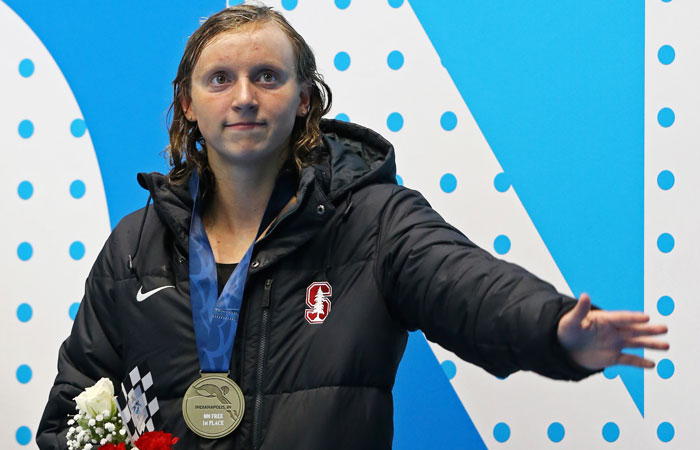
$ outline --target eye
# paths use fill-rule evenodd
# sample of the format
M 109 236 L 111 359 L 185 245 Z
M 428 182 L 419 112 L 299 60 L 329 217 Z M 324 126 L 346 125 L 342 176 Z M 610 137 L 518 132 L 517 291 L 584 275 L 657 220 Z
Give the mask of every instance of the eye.
M 262 72 L 259 74 L 258 79 L 264 83 L 268 83 L 268 84 L 277 82 L 278 78 L 276 74 L 271 71 L 267 70 Z
M 225 84 L 228 80 L 228 78 L 223 74 L 219 73 L 214 75 L 211 79 L 211 83 L 216 86 L 219 86 Z

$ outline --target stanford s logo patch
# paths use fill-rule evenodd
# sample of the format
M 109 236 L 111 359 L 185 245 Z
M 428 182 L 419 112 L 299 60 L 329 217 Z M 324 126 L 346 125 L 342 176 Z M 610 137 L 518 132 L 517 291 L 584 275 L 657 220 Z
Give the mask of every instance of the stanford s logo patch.
M 310 308 L 305 310 L 305 318 L 309 324 L 322 324 L 330 312 L 331 308 L 331 303 L 329 298 L 332 294 L 332 286 L 327 282 L 314 282 L 306 289 L 306 305 Z

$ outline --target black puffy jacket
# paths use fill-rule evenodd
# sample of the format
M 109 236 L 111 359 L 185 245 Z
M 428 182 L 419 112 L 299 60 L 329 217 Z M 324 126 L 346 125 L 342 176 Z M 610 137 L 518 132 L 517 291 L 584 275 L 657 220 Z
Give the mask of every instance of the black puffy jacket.
M 188 430 L 181 413 L 182 394 L 200 374 L 189 300 L 188 235 L 192 202 L 186 188 L 170 186 L 162 174 L 139 175 L 139 181 L 150 191 L 154 204 L 125 217 L 110 235 L 87 280 L 85 294 L 70 335 L 60 349 L 57 376 L 36 438 L 41 449 L 65 449 L 67 414 L 74 412 L 73 396 L 105 375 L 117 385 L 141 361 L 149 363 L 164 422 L 163 429 L 179 437 L 178 449 L 389 449 L 392 443 L 393 415 L 392 389 L 409 330 L 421 329 L 427 338 L 501 377 L 518 370 L 531 370 L 553 378 L 577 379 L 590 374 L 570 363 L 555 337 L 558 320 L 575 303 L 520 267 L 493 258 L 442 219 L 418 192 L 396 185 L 393 147 L 378 134 L 353 124 L 323 120 L 324 142 L 329 155 L 325 163 L 303 169 L 295 206 L 279 218 L 255 246 L 229 375 L 245 392 L 246 410 L 241 425 L 230 435 L 215 441 L 200 438 Z M 328 282 L 332 288 L 331 310 L 323 323 L 311 325 L 305 318 L 307 288 L 313 282 Z M 166 285 L 175 285 L 137 303 L 138 290 L 148 291 Z

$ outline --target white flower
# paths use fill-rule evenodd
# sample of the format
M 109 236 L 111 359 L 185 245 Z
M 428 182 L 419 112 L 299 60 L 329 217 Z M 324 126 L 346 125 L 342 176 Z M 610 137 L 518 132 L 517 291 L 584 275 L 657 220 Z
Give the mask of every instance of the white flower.
M 72 425 L 76 422 L 75 421 L 74 419 L 70 419 L 67 423 L 68 425 Z
M 100 422 L 104 420 L 104 418 L 102 414 L 98 414 L 96 417 L 96 419 L 99 423 Z
M 105 424 L 105 429 L 109 432 L 115 432 L 113 431 L 117 428 L 116 427 L 113 423 L 109 423 L 109 422 Z
M 78 396 L 73 399 L 80 410 L 85 412 L 94 417 L 104 411 L 110 411 L 110 415 L 115 408 L 114 401 L 114 389 L 111 381 L 107 378 L 102 378 L 93 386 L 86 389 Z
M 89 418 L 88 424 L 90 427 L 94 427 L 96 423 L 95 419 L 91 418 L 90 420 Z
M 120 431 L 119 429 L 119 434 L 123 436 L 124 435 L 126 434 L 126 431 L 123 427 Z
M 93 446 L 93 445 L 89 443 L 84 446 L 83 450 L 91 450 Z

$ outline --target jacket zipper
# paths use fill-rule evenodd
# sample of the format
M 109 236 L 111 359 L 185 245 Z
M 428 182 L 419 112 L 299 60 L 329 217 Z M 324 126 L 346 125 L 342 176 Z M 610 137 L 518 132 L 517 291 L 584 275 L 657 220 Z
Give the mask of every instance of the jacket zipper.
M 268 335 L 269 321 L 269 313 L 272 279 L 265 280 L 262 307 L 261 334 L 260 339 L 256 377 L 256 390 L 253 415 L 253 448 L 258 449 L 261 442 L 262 426 L 261 422 L 262 418 L 263 388 L 264 368 Z

